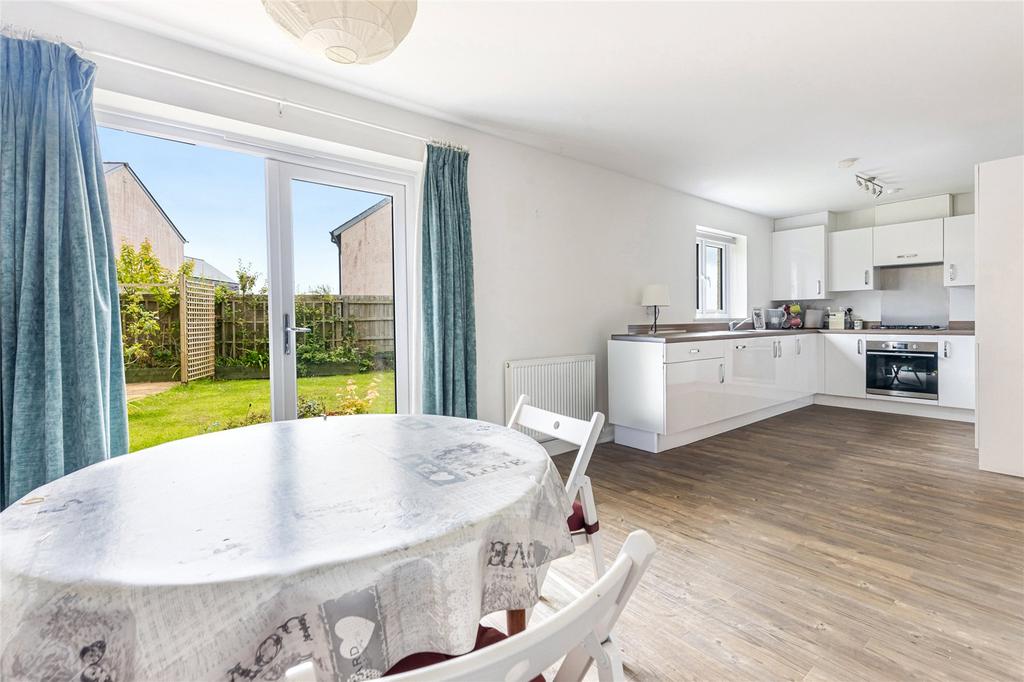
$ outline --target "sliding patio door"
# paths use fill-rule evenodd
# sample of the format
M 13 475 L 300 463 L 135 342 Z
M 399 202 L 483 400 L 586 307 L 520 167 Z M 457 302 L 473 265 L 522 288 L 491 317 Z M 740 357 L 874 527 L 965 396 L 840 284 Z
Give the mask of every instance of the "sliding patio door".
M 273 420 L 332 415 L 401 412 L 409 410 L 406 351 L 408 342 L 406 281 L 405 186 L 384 181 L 270 159 L 266 163 L 268 225 L 271 412 Z

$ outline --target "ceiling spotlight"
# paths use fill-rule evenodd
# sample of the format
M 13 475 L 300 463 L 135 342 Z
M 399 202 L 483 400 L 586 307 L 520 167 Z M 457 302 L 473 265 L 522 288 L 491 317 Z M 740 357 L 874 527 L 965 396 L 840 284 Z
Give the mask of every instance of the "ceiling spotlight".
M 903 189 L 899 187 L 892 187 L 894 188 L 890 188 L 886 189 L 886 193 L 889 194 L 894 194 L 899 192 Z
M 842 160 L 838 162 L 838 168 L 847 168 L 851 167 L 858 161 L 858 157 L 851 157 Z
M 866 177 L 859 174 L 855 174 L 855 179 L 857 187 L 877 198 L 881 196 L 885 191 L 883 185 L 879 182 L 875 176 Z

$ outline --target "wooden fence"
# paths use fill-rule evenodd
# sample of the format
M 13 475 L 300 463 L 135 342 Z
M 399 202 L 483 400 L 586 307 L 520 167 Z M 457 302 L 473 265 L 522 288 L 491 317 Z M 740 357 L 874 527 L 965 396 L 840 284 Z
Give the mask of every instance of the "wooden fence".
M 374 296 L 298 295 L 296 299 L 296 324 L 313 328 L 328 350 L 342 346 L 349 335 L 360 346 L 377 355 L 393 354 L 394 350 L 394 302 L 390 296 Z M 268 300 L 266 295 L 243 295 L 234 294 L 214 303 L 213 347 L 216 358 L 243 359 L 247 353 L 269 353 Z M 182 355 L 188 329 L 182 327 L 181 307 L 176 304 L 169 308 L 161 308 L 154 295 L 142 293 L 142 305 L 159 316 L 159 332 L 154 335 L 154 361 L 147 366 L 161 367 L 174 364 Z M 146 291 L 149 285 L 131 285 Z M 300 334 L 296 342 L 302 344 L 306 339 Z M 209 297 L 209 292 L 204 290 L 203 295 Z

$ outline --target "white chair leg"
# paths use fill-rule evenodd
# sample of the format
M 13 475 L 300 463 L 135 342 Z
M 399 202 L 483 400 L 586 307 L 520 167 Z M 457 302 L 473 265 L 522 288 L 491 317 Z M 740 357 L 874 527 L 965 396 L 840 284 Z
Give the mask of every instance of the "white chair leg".
M 621 654 L 618 647 L 610 637 L 601 645 L 607 657 L 607 667 L 598 667 L 598 676 L 600 682 L 625 682 L 626 678 Z
M 590 477 L 584 477 L 583 483 L 580 489 L 580 493 L 585 523 L 589 525 L 598 522 L 596 503 L 594 497 Z M 588 536 L 588 542 L 592 547 L 596 578 L 600 578 L 605 571 L 602 542 L 599 531 Z
M 603 542 L 600 531 L 588 536 L 588 542 L 591 546 L 596 578 L 602 577 L 605 572 L 605 567 L 603 553 Z

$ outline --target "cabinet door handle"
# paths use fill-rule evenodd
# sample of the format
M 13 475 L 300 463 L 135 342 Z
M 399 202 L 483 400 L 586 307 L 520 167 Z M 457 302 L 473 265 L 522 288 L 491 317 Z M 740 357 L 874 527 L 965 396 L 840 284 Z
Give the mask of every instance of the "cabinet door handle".
M 956 281 L 956 273 L 955 264 L 951 263 L 948 265 L 949 279 L 951 281 Z
M 777 342 L 773 340 L 772 345 L 772 349 L 773 359 L 777 358 Z
M 719 382 L 720 384 L 724 383 L 724 364 L 720 363 L 719 368 Z
M 742 350 L 746 349 L 747 346 L 745 345 L 736 345 L 735 348 L 737 350 Z
M 819 280 L 817 280 L 817 293 L 818 295 L 822 294 L 822 282 L 819 278 Z
M 862 339 L 858 339 L 857 346 L 857 352 L 860 356 L 863 352 L 863 341 Z
M 910 253 L 908 254 L 901 254 L 897 256 L 898 259 L 915 258 L 919 255 L 916 253 Z
M 802 352 L 801 341 L 798 337 L 796 340 L 796 354 L 801 356 Z
M 945 359 L 950 357 L 950 342 L 948 341 L 944 341 L 944 355 Z
M 691 353 L 691 354 L 700 352 L 698 348 L 693 348 L 688 351 Z
M 778 358 L 782 358 L 783 354 L 783 350 L 781 341 L 777 341 L 778 349 Z
M 867 268 L 864 272 L 864 284 L 865 286 L 869 285 L 869 271 Z

